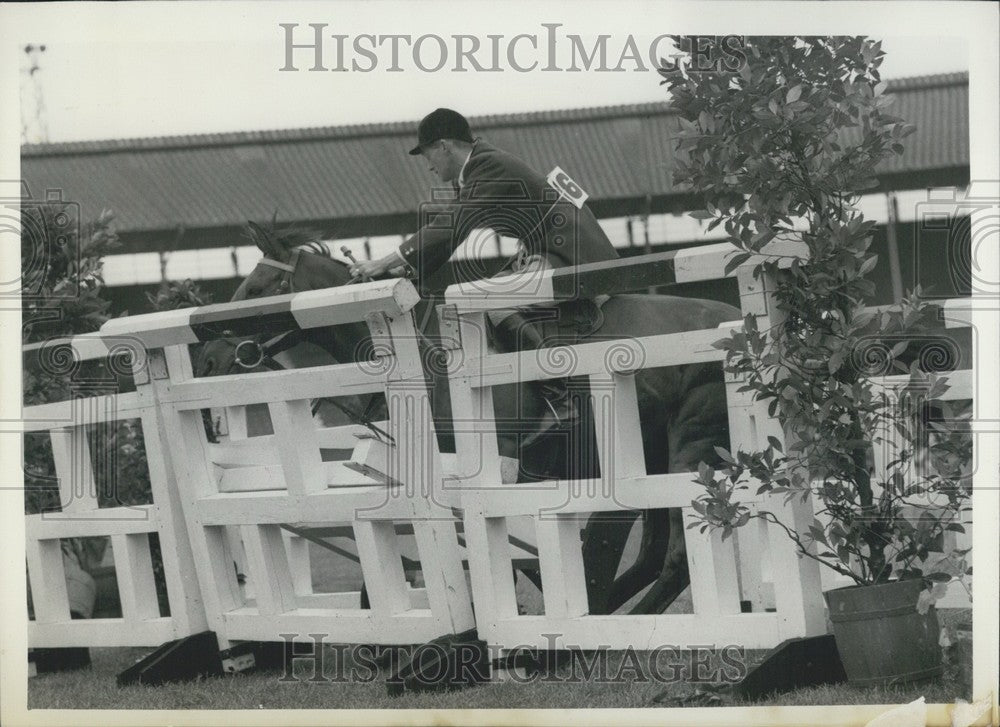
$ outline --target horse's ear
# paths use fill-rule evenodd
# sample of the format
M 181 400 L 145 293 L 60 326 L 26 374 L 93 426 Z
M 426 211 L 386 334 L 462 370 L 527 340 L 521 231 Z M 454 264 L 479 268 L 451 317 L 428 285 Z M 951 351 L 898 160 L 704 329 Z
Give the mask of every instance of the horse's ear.
M 272 233 L 253 221 L 248 221 L 247 226 L 250 238 L 262 252 L 267 257 L 282 262 L 287 262 L 290 254 L 286 247 L 280 244 Z

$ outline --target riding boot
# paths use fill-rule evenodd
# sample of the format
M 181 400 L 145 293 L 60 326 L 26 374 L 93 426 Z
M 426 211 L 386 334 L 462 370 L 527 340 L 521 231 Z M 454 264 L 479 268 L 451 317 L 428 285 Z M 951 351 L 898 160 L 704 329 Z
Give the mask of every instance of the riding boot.
M 546 405 L 534 431 L 522 440 L 522 446 L 530 446 L 546 434 L 556 429 L 567 429 L 575 423 L 579 415 L 576 404 L 568 389 L 567 380 L 563 378 L 542 380 L 533 382 Z M 518 351 L 535 350 L 545 347 L 546 334 L 553 335 L 558 331 L 557 322 L 550 320 L 541 320 L 533 321 L 518 312 L 503 319 L 494 326 L 494 334 L 499 345 L 506 351 Z

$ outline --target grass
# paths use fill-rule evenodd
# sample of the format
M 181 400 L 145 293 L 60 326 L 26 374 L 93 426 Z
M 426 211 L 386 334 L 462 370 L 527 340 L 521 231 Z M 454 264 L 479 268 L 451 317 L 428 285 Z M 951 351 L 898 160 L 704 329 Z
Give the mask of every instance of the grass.
M 624 651 L 607 654 L 606 681 L 569 681 L 570 667 L 565 664 L 544 678 L 525 683 L 495 682 L 450 692 L 407 694 L 394 698 L 387 696 L 384 681 L 389 673 L 367 674 L 368 681 L 335 682 L 337 659 L 332 649 L 326 648 L 324 659 L 326 681 L 307 681 L 313 676 L 311 663 L 297 661 L 293 672 L 300 682 L 281 681 L 282 671 L 247 673 L 156 687 L 141 686 L 117 687 L 114 676 L 148 651 L 143 649 L 91 649 L 93 667 L 81 671 L 41 675 L 29 680 L 28 701 L 29 709 L 291 709 L 410 708 L 614 708 L 704 706 L 878 704 L 905 703 L 923 696 L 931 703 L 970 699 L 969 669 L 950 654 L 943 677 L 930 682 L 892 688 L 857 688 L 844 684 L 804 688 L 756 702 L 737 700 L 720 688 L 719 674 L 713 682 L 692 682 L 691 652 L 662 653 L 657 662 L 661 674 L 671 674 L 670 665 L 676 665 L 687 678 L 669 683 L 652 678 L 647 652 L 639 652 L 636 659 L 626 661 Z M 950 613 L 942 611 L 943 624 L 968 617 L 967 612 Z M 764 652 L 745 653 L 746 665 L 758 663 Z M 722 666 L 715 656 L 709 662 L 708 674 Z
M 29 680 L 28 705 L 30 709 L 269 709 L 574 708 L 622 708 L 708 706 L 876 704 L 905 703 L 923 696 L 931 703 L 970 699 L 969 666 L 957 663 L 957 648 L 949 657 L 944 676 L 935 681 L 896 688 L 858 688 L 843 684 L 804 688 L 756 702 L 742 701 L 724 692 L 721 672 L 714 680 L 696 681 L 691 652 L 661 653 L 656 662 L 662 675 L 678 674 L 682 677 L 669 682 L 656 678 L 647 653 L 640 652 L 627 662 L 625 652 L 608 652 L 604 680 L 569 680 L 570 668 L 564 664 L 546 679 L 535 679 L 528 683 L 495 682 L 445 693 L 409 693 L 393 698 L 386 694 L 385 680 L 391 675 L 386 668 L 375 674 L 363 668 L 364 681 L 336 682 L 337 658 L 331 647 L 324 652 L 325 681 L 310 681 L 312 665 L 298 660 L 293 671 L 299 682 L 281 681 L 282 671 L 245 673 L 157 687 L 140 686 L 116 687 L 115 676 L 151 650 L 147 649 L 92 648 L 92 667 L 81 671 L 39 675 Z M 359 567 L 322 549 L 310 548 L 313 584 L 318 591 L 359 589 L 362 577 Z M 542 613 L 541 593 L 525 579 L 518 579 L 518 601 L 528 613 Z M 970 609 L 939 610 L 939 621 L 943 627 L 971 621 Z M 118 615 L 121 611 L 116 598 L 100 600 L 94 617 Z M 688 590 L 670 606 L 668 613 L 691 613 L 694 607 Z M 717 654 L 709 660 L 708 674 L 723 669 L 732 680 L 743 675 L 720 663 Z M 765 651 L 743 653 L 742 661 L 749 669 L 763 658 Z M 108 588 L 106 594 L 117 596 L 117 588 Z M 963 658 L 972 659 L 967 649 Z

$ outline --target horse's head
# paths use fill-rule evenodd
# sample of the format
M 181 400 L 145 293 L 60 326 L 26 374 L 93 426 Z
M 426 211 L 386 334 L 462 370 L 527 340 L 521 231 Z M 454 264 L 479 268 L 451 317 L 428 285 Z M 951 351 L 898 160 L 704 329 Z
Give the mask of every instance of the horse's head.
M 252 336 L 244 338 L 234 338 L 214 339 L 203 344 L 194 364 L 194 374 L 199 377 L 223 375 L 254 371 L 263 369 L 257 353 L 261 351 L 258 340 Z
M 326 248 L 318 242 L 316 233 L 308 230 L 290 229 L 276 231 L 272 225 L 265 227 L 250 221 L 245 228 L 245 234 L 262 252 L 263 256 L 251 273 L 240 285 L 232 297 L 232 301 L 239 301 L 308 290 L 335 287 L 349 283 L 351 278 L 347 265 L 332 258 Z
M 250 274 L 238 287 L 231 300 L 238 301 L 344 285 L 352 280 L 346 264 L 331 257 L 329 251 L 318 242 L 318 235 L 312 231 L 295 229 L 275 230 L 273 222 L 266 227 L 250 221 L 245 228 L 244 233 L 262 252 L 263 256 Z M 218 339 L 205 344 L 194 366 L 195 376 L 211 376 L 259 370 L 262 340 L 247 338 L 243 339 Z M 344 326 L 316 331 L 313 342 L 325 348 L 338 360 L 352 360 L 357 357 L 361 339 L 367 338 L 367 327 L 361 324 L 345 331 Z

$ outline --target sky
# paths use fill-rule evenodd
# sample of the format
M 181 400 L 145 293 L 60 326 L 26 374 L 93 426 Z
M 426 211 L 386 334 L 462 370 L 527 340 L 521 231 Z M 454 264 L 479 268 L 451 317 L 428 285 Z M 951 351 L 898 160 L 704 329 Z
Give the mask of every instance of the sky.
M 285 63 L 285 30 L 272 22 L 258 28 L 261 36 L 226 42 L 196 39 L 90 42 L 39 35 L 34 41 L 45 44 L 37 83 L 43 97 L 49 142 L 417 120 L 436 106 L 450 106 L 472 115 L 611 105 L 662 100 L 667 97 L 654 70 L 635 70 L 640 63 L 626 60 L 622 72 L 585 71 L 550 73 L 518 73 L 509 67 L 501 46 L 498 72 L 479 72 L 463 62 L 464 72 L 454 70 L 454 42 L 443 32 L 450 61 L 443 72 L 420 71 L 404 44 L 400 49 L 399 73 L 386 70 L 392 65 L 388 42 L 379 48 L 376 68 L 369 72 L 309 72 L 314 52 L 296 49 L 293 62 L 299 71 L 279 71 Z M 966 42 L 956 37 L 884 37 L 883 76 L 889 78 L 967 70 Z M 576 33 L 587 50 L 598 38 L 568 22 L 556 30 L 557 67 L 571 67 L 572 41 L 564 35 Z M 607 67 L 614 67 L 631 34 L 642 55 L 657 34 L 609 33 Z M 352 53 L 355 30 L 332 23 L 325 31 L 347 34 L 344 66 L 371 64 L 369 59 Z M 487 33 L 502 34 L 505 28 L 482 29 L 473 24 L 464 30 L 483 41 L 477 56 L 485 67 L 491 67 Z M 534 54 L 527 40 L 515 46 L 514 60 L 520 65 L 546 61 L 544 49 Z M 548 31 L 539 21 L 509 28 L 504 44 L 519 31 L 533 35 L 542 48 Z M 293 43 L 311 40 L 310 17 L 294 18 Z M 422 65 L 433 67 L 439 55 L 436 40 L 421 48 Z M 22 69 L 22 103 L 32 119 L 34 87 L 23 82 L 26 77 Z M 329 67 L 336 65 L 336 46 L 326 40 L 323 61 Z M 358 32 L 374 32 L 370 26 L 358 28 Z M 397 32 L 380 26 L 378 32 Z M 407 30 L 412 38 L 420 32 Z

